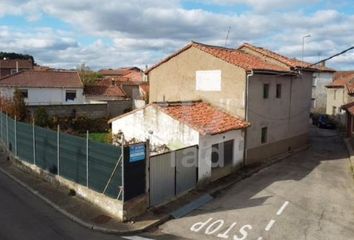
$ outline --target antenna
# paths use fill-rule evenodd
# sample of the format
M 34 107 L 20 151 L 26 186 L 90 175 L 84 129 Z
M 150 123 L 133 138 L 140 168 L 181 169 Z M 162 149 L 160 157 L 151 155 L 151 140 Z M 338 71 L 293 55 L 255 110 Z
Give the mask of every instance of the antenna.
M 231 26 L 229 26 L 227 34 L 225 41 L 225 47 L 227 47 L 227 41 L 228 43 L 229 35 L 231 30 Z

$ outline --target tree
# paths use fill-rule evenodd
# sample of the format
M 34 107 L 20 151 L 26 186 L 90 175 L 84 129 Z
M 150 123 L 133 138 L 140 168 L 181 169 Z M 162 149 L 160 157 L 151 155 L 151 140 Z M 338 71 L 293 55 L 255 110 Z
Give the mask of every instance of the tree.
M 46 110 L 42 107 L 39 107 L 35 112 L 35 117 L 34 115 L 35 120 L 35 124 L 41 127 L 48 127 L 50 125 L 49 116 Z
M 9 59 L 22 59 L 26 60 L 29 59 L 31 60 L 33 64 L 35 64 L 34 57 L 31 55 L 26 54 L 22 54 L 11 52 L 0 52 L 0 59 L 6 58 Z
M 21 121 L 25 120 L 26 116 L 26 107 L 23 94 L 20 90 L 16 89 L 14 93 L 13 99 L 14 107 L 14 114 L 17 118 L 17 119 Z
M 77 70 L 84 85 L 85 86 L 96 85 L 98 79 L 103 77 L 101 74 L 93 71 L 84 63 L 81 64 L 77 66 Z

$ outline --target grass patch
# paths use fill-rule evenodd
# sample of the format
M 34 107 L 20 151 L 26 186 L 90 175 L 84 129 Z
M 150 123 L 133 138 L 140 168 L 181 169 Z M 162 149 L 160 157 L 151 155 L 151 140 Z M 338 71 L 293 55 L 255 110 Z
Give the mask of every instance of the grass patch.
M 107 132 L 96 132 L 92 133 L 89 133 L 89 139 L 96 142 L 111 144 L 112 142 L 111 133 Z M 83 135 L 84 138 L 87 135 Z

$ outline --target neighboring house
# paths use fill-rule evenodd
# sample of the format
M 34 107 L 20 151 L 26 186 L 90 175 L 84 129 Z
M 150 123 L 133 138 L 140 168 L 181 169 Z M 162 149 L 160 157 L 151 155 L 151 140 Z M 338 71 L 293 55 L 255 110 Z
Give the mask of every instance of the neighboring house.
M 0 62 L 0 78 L 2 78 L 9 75 L 14 74 L 18 72 L 25 71 L 33 69 L 33 64 L 32 60 L 28 59 L 29 60 L 17 59 L 1 59 Z
M 345 112 L 341 107 L 345 105 L 354 101 L 354 71 L 344 71 L 340 72 L 337 72 L 334 77 L 334 81 L 330 84 L 326 86 L 327 88 L 327 104 L 326 113 L 331 116 L 338 120 L 342 125 L 346 125 L 347 117 L 346 119 Z
M 353 137 L 354 135 L 354 102 L 352 102 L 347 104 L 346 104 L 342 106 L 342 108 L 345 112 L 346 110 L 346 123 L 347 137 Z
M 250 125 L 241 119 L 224 112 L 206 103 L 198 101 L 190 102 L 160 103 L 150 104 L 141 109 L 138 109 L 126 114 L 114 118 L 109 121 L 112 125 L 112 133 L 116 134 L 121 130 L 124 134 L 125 138 L 129 141 L 133 140 L 142 141 L 149 140 L 151 145 L 158 148 L 158 146 L 165 145 L 172 150 L 184 148 L 191 146 L 198 145 L 198 179 L 201 180 L 212 177 L 216 178 L 229 173 L 233 168 L 241 165 L 243 161 L 244 141 L 244 130 Z M 225 162 L 220 160 L 225 158 Z
M 307 69 L 300 74 L 287 66 L 283 66 L 276 61 L 272 62 L 264 58 L 252 55 L 240 50 L 207 45 L 193 42 L 183 48 L 146 71 L 150 86 L 149 103 L 162 102 L 201 100 L 221 109 L 233 116 L 244 119 L 252 124 L 246 131 L 246 149 L 245 156 L 247 165 L 261 162 L 280 154 L 308 145 L 309 121 L 309 116 L 311 100 L 312 81 L 313 69 Z
M 282 55 L 278 54 L 267 49 L 255 46 L 248 43 L 246 43 L 239 47 L 238 49 L 252 55 L 262 58 L 264 61 L 281 66 L 289 68 L 289 70 L 298 71 L 308 71 L 313 72 L 312 87 L 311 112 L 324 113 L 326 112 L 327 97 L 326 90 L 326 86 L 333 81 L 333 77 L 336 70 L 326 67 L 324 62 L 322 65 L 311 66 L 309 69 L 310 64 L 296 59 L 292 59 Z
M 106 78 L 110 78 L 113 81 L 135 81 L 139 82 L 144 80 L 143 79 L 144 74 L 142 70 L 140 68 L 136 67 L 121 67 L 123 68 L 113 69 L 103 69 L 97 72 Z
M 124 91 L 120 86 L 115 86 L 95 85 L 88 85 L 90 86 L 85 86 L 84 90 L 85 98 L 86 96 L 86 101 L 90 103 L 97 103 L 101 102 L 114 101 L 125 100 L 128 98 L 126 93 Z
M 98 80 L 97 85 L 116 87 L 122 89 L 126 94 L 128 98 L 132 99 L 132 109 L 140 108 L 144 107 L 147 101 L 148 97 L 149 83 L 143 80 L 143 74 L 142 70 L 136 67 L 132 67 L 130 68 L 122 68 L 113 70 L 107 69 L 109 70 L 101 70 L 98 72 L 104 76 L 102 79 Z
M 79 104 L 84 103 L 83 85 L 77 72 L 61 71 L 24 71 L 8 76 L 0 80 L 0 91 L 1 97 L 11 99 L 13 95 L 16 88 L 21 91 L 25 99 L 26 105 L 56 105 Z

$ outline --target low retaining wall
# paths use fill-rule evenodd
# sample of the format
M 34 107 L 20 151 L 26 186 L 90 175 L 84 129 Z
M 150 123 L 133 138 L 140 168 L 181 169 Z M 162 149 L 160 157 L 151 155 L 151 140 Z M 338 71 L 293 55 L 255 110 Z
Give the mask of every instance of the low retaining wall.
M 74 115 L 78 117 L 83 116 L 94 118 L 113 117 L 118 116 L 132 109 L 132 100 L 121 100 L 117 101 L 108 101 L 107 103 L 89 104 L 80 104 L 58 105 L 39 105 L 27 106 L 27 108 L 32 114 L 39 108 L 44 108 L 50 116 L 70 117 Z

